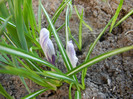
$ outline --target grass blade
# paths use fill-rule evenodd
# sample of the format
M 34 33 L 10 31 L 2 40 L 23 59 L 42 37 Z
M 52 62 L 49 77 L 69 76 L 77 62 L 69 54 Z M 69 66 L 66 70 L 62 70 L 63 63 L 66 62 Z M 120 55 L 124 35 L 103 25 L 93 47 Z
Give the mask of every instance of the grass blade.
M 81 17 L 79 27 L 79 49 L 81 52 L 82 46 L 82 27 L 83 15 L 83 8 L 82 10 Z
M 41 14 L 42 10 L 41 12 L 41 6 L 39 2 L 38 11 L 38 29 L 40 32 L 41 28 Z M 41 0 L 38 1 L 41 2 Z
M 8 21 L 7 23 L 9 23 L 7 24 L 14 28 L 16 28 L 16 24 L 15 26 L 12 22 Z M 0 16 L 0 21 L 6 22 L 5 21 L 7 20 L 5 18 L 1 17 Z
M 66 45 L 67 47 L 67 43 L 69 40 L 69 35 L 68 31 L 69 23 L 69 4 L 67 7 L 65 20 L 65 26 L 66 38 Z M 70 29 L 70 28 L 69 27 L 69 29 Z
M 123 1 L 125 0 L 120 0 L 120 1 L 119 5 L 114 16 L 114 18 L 111 25 L 109 33 L 110 32 L 111 34 L 113 27 L 114 29 L 114 26 L 118 16 L 123 4 Z
M 79 19 L 81 20 L 81 17 L 75 5 L 74 7 L 76 12 Z M 84 20 L 81 22 L 88 28 L 89 28 L 90 31 L 92 31 L 92 28 L 88 25 L 86 24 Z
M 98 63 L 98 62 L 103 60 L 109 57 L 114 55 L 119 54 L 126 51 L 131 50 L 133 49 L 133 46 L 128 46 L 130 47 L 125 47 L 113 50 L 100 55 L 93 58 L 83 63 L 75 68 L 68 72 L 67 71 L 67 76 L 73 75 L 77 73 L 85 68 L 89 67 L 96 63 Z
M 94 48 L 98 41 L 104 33 L 112 21 L 114 19 L 112 18 L 108 23 L 103 30 L 98 36 L 94 42 L 90 47 L 87 55 L 85 61 L 89 59 L 92 51 L 93 51 Z
M 14 98 L 10 96 L 5 90 L 0 83 L 0 94 L 1 94 L 8 99 L 12 99 Z
M 32 60 L 43 64 L 46 66 L 47 66 L 55 70 L 55 71 L 62 72 L 60 70 L 51 64 L 41 59 L 40 58 L 33 55 L 23 50 L 17 48 L 11 47 L 7 45 L 4 45 L 0 43 L 0 51 L 3 52 L 13 55 L 14 55 L 24 58 Z
M 21 5 L 22 1 L 14 0 L 14 5 L 15 19 L 16 25 L 17 33 L 19 40 L 21 44 L 21 46 L 23 49 L 28 51 L 27 43 L 24 35 L 24 30 L 23 23 L 22 12 Z
M 2 33 L 5 29 L 9 20 L 12 16 L 8 16 L 10 17 L 6 18 L 5 22 L 0 26 L 0 37 Z
M 78 91 L 78 89 L 75 93 L 75 99 L 81 99 L 81 91 Z
M 9 14 L 8 10 L 5 4 L 5 2 L 1 2 L 3 3 L 0 3 L 0 16 L 4 18 L 6 18 L 10 15 Z
M 16 75 L 21 76 L 27 78 L 28 78 L 33 81 L 39 85 L 43 86 L 43 87 L 56 89 L 56 86 L 44 80 L 46 79 L 42 78 L 33 71 L 31 72 L 28 71 L 23 68 L 17 68 L 9 66 L 6 66 L 5 69 L 0 69 L 0 73 L 7 74 Z
M 114 27 L 116 27 L 129 17 L 129 16 L 133 14 L 133 8 L 132 10 L 119 21 L 117 23 Z
M 50 77 L 54 79 L 63 80 L 67 81 L 71 83 L 78 84 L 77 82 L 76 82 L 71 78 L 62 73 L 58 73 L 50 71 L 45 71 L 42 73 L 39 74 L 43 74 L 45 76 Z
M 53 17 L 52 18 L 53 24 L 55 24 L 55 23 L 58 18 L 60 14 L 66 6 L 68 3 L 69 2 L 71 1 L 69 0 L 68 0 L 64 3 L 65 0 L 63 0 L 63 1 L 56 11 Z
M 67 0 L 63 0 L 62 2 L 56 11 L 52 18 L 53 25 L 54 24 L 55 24 L 59 16 L 63 10 L 67 5 L 70 1 L 70 0 L 65 1 Z M 50 23 L 48 26 L 48 30 L 50 30 L 50 38 L 51 36 L 51 32 Z
M 40 94 L 48 90 L 51 90 L 49 88 L 45 88 L 40 90 L 39 90 L 28 95 L 22 98 L 23 99 L 30 99 L 34 98 Z
M 8 2 L 9 9 L 10 13 L 13 17 L 12 18 L 13 23 L 14 21 L 14 12 L 13 8 L 14 10 L 13 5 L 11 0 L 7 0 Z
M 17 60 L 15 56 L 11 55 L 12 59 L 13 66 L 17 68 L 21 68 L 20 67 Z M 21 81 L 24 85 L 28 92 L 31 93 L 31 92 L 28 87 L 24 79 L 24 77 L 20 76 L 19 77 Z
M 73 84 L 72 82 L 69 87 L 69 99 L 72 99 L 71 91 Z

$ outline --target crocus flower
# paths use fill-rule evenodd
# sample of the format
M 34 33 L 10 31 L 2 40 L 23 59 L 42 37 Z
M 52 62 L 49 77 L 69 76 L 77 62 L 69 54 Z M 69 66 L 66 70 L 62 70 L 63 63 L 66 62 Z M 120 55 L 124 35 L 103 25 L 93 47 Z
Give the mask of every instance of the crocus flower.
M 78 61 L 78 57 L 77 59 L 76 54 L 74 48 L 74 44 L 73 46 L 72 41 L 68 41 L 67 44 L 66 48 L 66 52 L 71 63 L 74 68 L 75 68 Z
M 55 50 L 52 42 L 50 38 L 49 37 L 49 32 L 46 28 L 42 28 L 44 29 L 41 29 L 40 34 L 40 44 L 42 48 L 47 60 L 54 65 L 55 63 Z

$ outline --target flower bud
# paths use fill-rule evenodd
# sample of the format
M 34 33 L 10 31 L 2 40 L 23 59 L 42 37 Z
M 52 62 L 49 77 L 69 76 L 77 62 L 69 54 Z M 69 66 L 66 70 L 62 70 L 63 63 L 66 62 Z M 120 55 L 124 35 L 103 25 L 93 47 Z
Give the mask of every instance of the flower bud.
M 77 59 L 76 54 L 74 48 L 74 44 L 73 46 L 72 41 L 68 41 L 67 44 L 66 48 L 66 52 L 71 63 L 74 68 L 75 68 L 78 61 L 78 57 Z
M 49 32 L 46 28 L 42 28 L 44 29 L 41 29 L 40 34 L 40 44 L 42 48 L 47 60 L 54 65 L 55 63 L 55 50 L 52 42 L 50 38 L 49 37 Z

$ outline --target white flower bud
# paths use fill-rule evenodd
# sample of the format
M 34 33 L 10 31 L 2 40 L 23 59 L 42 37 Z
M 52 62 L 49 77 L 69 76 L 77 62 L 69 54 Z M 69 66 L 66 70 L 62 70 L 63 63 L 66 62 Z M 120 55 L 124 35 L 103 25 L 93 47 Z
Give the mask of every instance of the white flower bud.
M 49 32 L 46 28 L 42 28 L 44 29 L 41 29 L 40 34 L 40 44 L 48 61 L 53 64 L 55 64 L 55 50 L 52 42 L 50 38 L 49 37 Z
M 73 46 L 72 41 L 68 41 L 67 43 L 66 52 L 71 63 L 74 68 L 75 68 L 78 61 L 78 58 L 76 57 L 76 53 L 74 49 L 74 44 Z

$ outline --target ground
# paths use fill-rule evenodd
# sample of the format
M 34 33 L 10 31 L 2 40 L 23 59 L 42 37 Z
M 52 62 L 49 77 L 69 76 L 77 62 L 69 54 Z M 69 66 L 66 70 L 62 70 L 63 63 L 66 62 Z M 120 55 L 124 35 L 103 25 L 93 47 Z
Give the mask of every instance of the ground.
M 114 56 L 113 56 L 90 67 L 88 69 L 86 79 L 85 77 L 86 88 L 82 93 L 82 99 L 133 99 L 133 50 L 127 52 Z M 77 6 L 79 13 L 83 8 L 84 12 L 84 19 L 86 23 L 90 25 L 93 29 L 93 31 L 92 32 L 83 25 L 83 47 L 81 53 L 75 45 L 76 52 L 79 59 L 78 64 L 82 63 L 84 60 L 90 45 L 95 39 L 109 21 L 114 14 L 116 10 L 119 3 L 119 0 L 107 0 L 104 2 L 105 0 L 73 0 L 73 4 Z M 113 29 L 112 33 L 109 33 L 109 28 L 106 32 L 102 37 L 96 46 L 91 56 L 92 57 L 114 49 L 119 48 L 126 46 L 133 45 L 133 15 L 132 15 L 123 22 L 117 27 Z M 24 96 L 28 94 L 28 93 L 23 85 L 17 76 L 1 75 L 0 73 L 0 82 L 1 82 L 3 86 L 9 94 L 15 97 L 15 99 L 19 99 Z M 56 91 L 48 91 L 38 96 L 37 99 L 68 99 L 68 91 L 69 85 L 65 83 L 55 92 Z M 50 16 L 52 17 L 52 16 L 60 4 L 62 0 L 49 0 L 43 0 L 43 4 Z M 70 25 L 71 31 L 73 35 L 76 39 L 78 38 L 79 20 L 74 10 L 73 13 L 72 17 L 70 21 Z M 123 17 L 125 15 L 132 9 L 133 9 L 133 1 L 131 0 L 124 0 L 124 3 L 121 11 L 117 21 Z M 36 90 L 41 89 L 42 87 L 35 84 L 27 79 L 26 81 L 28 84 L 32 92 Z M 65 20 L 65 11 L 62 13 L 55 26 L 57 29 Z M 56 65 L 59 68 L 64 72 L 66 72 L 63 62 L 60 55 L 60 58 Z M 61 39 L 65 47 L 65 28 L 64 28 L 58 32 Z M 38 0 L 33 0 L 33 4 L 35 13 L 37 13 L 37 12 Z M 43 20 L 42 21 L 42 26 L 46 28 L 48 24 L 44 15 L 42 15 Z M 54 39 L 53 38 L 55 49 L 57 49 L 57 46 Z M 79 81 L 81 77 L 81 73 L 77 74 Z M 74 98 L 74 89 L 72 93 L 73 95 Z M 4 99 L 5 98 L 0 98 L 0 99 Z M 35 15 L 37 18 L 37 14 Z

